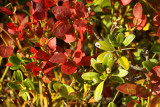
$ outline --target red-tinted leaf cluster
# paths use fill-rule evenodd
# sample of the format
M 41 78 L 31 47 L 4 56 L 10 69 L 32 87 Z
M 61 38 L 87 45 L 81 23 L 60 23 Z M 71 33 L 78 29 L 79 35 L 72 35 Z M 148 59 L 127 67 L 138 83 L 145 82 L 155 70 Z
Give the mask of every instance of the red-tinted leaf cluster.
M 0 48 L 0 56 L 4 58 L 7 58 L 13 54 L 13 48 L 10 46 L 1 45 Z
M 128 83 L 124 83 L 126 84 L 119 85 L 116 89 L 121 92 L 125 94 L 134 95 L 138 96 L 136 97 L 140 97 L 147 98 L 149 95 L 150 97 L 150 93 L 149 90 L 142 86 Z
M 153 25 L 158 28 L 157 32 L 157 36 L 160 37 L 160 12 L 158 12 L 158 13 L 153 19 Z
M 129 4 L 132 0 L 118 0 L 119 3 L 124 6 Z
M 137 3 L 136 3 L 133 9 L 133 13 L 134 17 L 133 20 L 133 24 L 128 23 L 130 24 L 129 25 L 137 28 L 137 30 L 142 30 L 146 23 L 147 19 L 146 15 L 144 13 L 143 15 L 143 10 L 142 6 L 139 2 Z
M 13 15 L 13 12 L 9 9 L 5 7 L 0 7 L 0 12 L 8 15 Z

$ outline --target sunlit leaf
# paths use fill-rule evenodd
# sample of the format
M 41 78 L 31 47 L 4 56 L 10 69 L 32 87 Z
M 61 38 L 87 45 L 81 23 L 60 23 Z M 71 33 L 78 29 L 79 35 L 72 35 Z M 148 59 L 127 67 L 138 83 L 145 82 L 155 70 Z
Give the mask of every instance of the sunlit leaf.
M 128 59 L 124 56 L 123 56 L 118 59 L 118 63 L 125 69 L 128 70 L 129 68 L 129 63 Z
M 127 46 L 135 39 L 135 35 L 133 34 L 131 34 L 127 36 L 123 42 L 124 47 L 125 46 Z
M 48 60 L 53 63 L 64 64 L 67 60 L 67 56 L 63 53 L 59 53 L 55 54 Z
M 116 69 L 118 70 L 112 72 L 112 76 L 114 76 L 125 77 L 128 73 L 128 71 L 121 68 Z
M 107 67 L 112 68 L 112 67 L 114 63 L 114 57 L 112 53 L 106 53 L 103 59 L 102 65 L 103 65 L 106 70 Z
M 96 47 L 105 51 L 114 51 L 115 50 L 113 46 L 107 41 L 99 41 L 95 43 L 95 45 Z
M 102 81 L 96 88 L 94 94 L 95 100 L 98 101 L 100 100 L 103 89 L 104 83 L 104 81 Z
M 139 1 L 134 7 L 133 10 L 133 14 L 137 19 L 141 19 L 142 18 L 142 14 L 143 10 L 142 6 Z
M 107 107 L 117 107 L 117 106 L 114 102 L 110 102 Z
M 128 83 L 124 83 L 126 84 L 118 85 L 120 86 L 116 87 L 117 90 L 125 94 L 133 95 L 136 94 L 136 89 L 137 85 Z

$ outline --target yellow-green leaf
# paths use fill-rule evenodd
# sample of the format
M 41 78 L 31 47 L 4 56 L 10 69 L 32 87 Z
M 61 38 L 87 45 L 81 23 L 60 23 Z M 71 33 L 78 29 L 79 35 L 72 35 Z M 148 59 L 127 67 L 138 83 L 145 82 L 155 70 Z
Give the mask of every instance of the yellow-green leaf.
M 125 69 L 128 70 L 129 68 L 129 63 L 128 59 L 124 56 L 123 56 L 118 59 L 118 63 Z

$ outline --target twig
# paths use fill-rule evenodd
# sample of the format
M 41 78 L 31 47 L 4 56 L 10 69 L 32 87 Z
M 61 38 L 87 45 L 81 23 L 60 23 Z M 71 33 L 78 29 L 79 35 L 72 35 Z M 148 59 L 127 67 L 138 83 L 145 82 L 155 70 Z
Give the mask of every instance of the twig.
M 133 64 L 130 64 L 130 68 L 131 68 L 138 71 L 142 71 L 146 72 L 146 69 L 142 67 L 131 65 Z

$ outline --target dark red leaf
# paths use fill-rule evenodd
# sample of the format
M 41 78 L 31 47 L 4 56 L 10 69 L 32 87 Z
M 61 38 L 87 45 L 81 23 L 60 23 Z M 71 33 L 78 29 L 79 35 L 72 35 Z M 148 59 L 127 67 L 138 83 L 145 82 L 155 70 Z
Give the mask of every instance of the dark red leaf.
M 160 95 L 157 95 L 151 100 L 150 107 L 157 107 L 157 105 L 160 105 Z
M 50 7 L 55 6 L 58 1 L 59 0 L 44 0 L 44 3 L 46 8 Z
M 77 17 L 84 17 L 84 18 L 88 17 L 88 11 L 86 7 L 83 2 L 76 2 L 75 10 L 76 10 Z
M 9 22 L 8 25 L 8 31 L 9 33 L 14 35 L 17 31 L 17 27 L 13 24 L 15 23 Z
M 4 58 L 7 58 L 12 55 L 14 49 L 10 46 L 1 45 L 0 48 L 0 56 Z
M 106 85 L 104 88 L 102 93 L 104 97 L 111 97 L 112 95 L 112 91 L 109 85 Z
M 53 67 L 45 69 L 44 72 L 45 74 L 49 72 L 57 66 L 53 66 Z
M 160 26 L 160 15 L 156 15 L 153 19 L 153 25 L 157 27 Z
M 69 32 L 72 26 L 66 21 L 57 21 L 54 26 L 53 29 L 54 36 L 55 35 L 61 37 L 65 35 L 65 34 L 69 34 Z
M 77 31 L 85 33 L 84 32 L 86 31 L 87 27 L 87 20 L 85 19 L 77 19 L 78 20 L 75 20 L 73 25 L 77 30 Z
M 40 38 L 43 34 L 43 28 L 42 27 L 38 27 L 36 31 L 37 36 Z
M 46 38 L 44 37 L 42 37 L 42 46 L 44 46 L 46 41 Z
M 157 83 L 160 79 L 160 66 L 155 66 L 157 67 L 153 67 L 149 73 L 150 75 L 149 74 L 151 81 L 151 83 Z
M 38 72 L 43 70 L 39 67 L 35 66 L 33 68 L 32 66 L 32 71 L 35 77 L 36 76 L 39 74 L 40 73 Z
M 37 63 L 33 62 L 30 62 L 32 63 L 29 63 L 26 65 L 25 66 L 26 69 L 32 69 L 35 65 Z
M 71 17 L 71 12 L 69 8 L 62 6 L 56 6 L 52 8 L 52 11 L 55 16 L 57 20 L 65 20 Z
M 133 15 L 136 17 L 134 18 L 141 19 L 142 18 L 142 14 L 143 10 L 142 6 L 139 2 L 134 6 L 133 11 Z
M 48 25 L 49 29 L 49 30 L 53 29 L 53 27 L 55 23 L 54 19 L 52 17 L 50 18 L 49 18 L 45 26 L 45 29 Z
M 131 100 L 128 104 L 127 107 L 135 107 L 135 105 L 136 103 L 141 104 L 140 101 L 135 100 Z
M 0 7 L 0 12 L 8 15 L 13 15 L 13 12 L 9 9 L 5 7 Z
M 90 61 L 92 57 L 90 56 L 84 56 L 82 59 L 82 65 L 85 66 L 90 66 L 91 62 Z
M 118 0 L 119 3 L 124 6 L 130 3 L 132 0 Z
M 63 53 L 59 53 L 55 54 L 48 60 L 53 63 L 64 64 L 67 60 L 67 58 L 65 54 Z
M 34 47 L 30 47 L 30 51 L 33 55 L 34 54 L 38 52 Z
M 133 95 L 136 94 L 136 89 L 137 85 L 128 83 L 124 83 L 126 84 L 118 85 L 120 86 L 116 87 L 117 90 L 125 94 Z
M 77 65 L 82 59 L 82 53 L 81 49 L 77 48 L 74 52 L 72 56 L 74 61 L 76 62 Z
M 75 72 L 77 69 L 76 65 L 72 62 L 70 61 L 69 61 L 65 63 L 61 66 L 61 71 L 65 74 L 69 75 Z
M 160 27 L 159 27 L 157 32 L 157 36 L 160 37 Z
M 136 96 L 139 97 L 148 98 L 146 97 L 150 96 L 150 94 L 149 90 L 142 86 L 138 85 L 136 88 Z
M 45 52 L 41 50 L 39 50 L 36 54 L 36 58 L 39 60 L 43 60 L 48 61 L 50 58 L 50 56 Z

